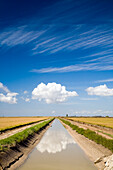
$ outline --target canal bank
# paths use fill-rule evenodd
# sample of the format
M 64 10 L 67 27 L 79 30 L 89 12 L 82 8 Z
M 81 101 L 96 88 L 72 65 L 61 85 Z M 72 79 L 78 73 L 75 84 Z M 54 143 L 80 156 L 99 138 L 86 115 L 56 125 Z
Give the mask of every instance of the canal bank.
M 112 155 L 112 152 L 106 148 L 101 145 L 94 142 L 95 141 L 90 140 L 84 136 L 80 134 L 79 134 L 74 130 L 72 130 L 72 128 L 66 124 L 65 124 L 61 121 L 60 121 L 65 127 L 70 134 L 82 149 L 90 159 L 90 160 L 94 162 L 96 167 L 100 170 L 102 170 L 106 168 L 106 163 L 109 158 L 110 155 Z M 110 168 L 109 170 L 111 170 Z
M 31 135 L 28 136 L 27 139 L 19 143 L 15 143 L 17 144 L 11 147 L 9 147 L 9 149 L 2 151 L 0 151 L 0 170 L 8 169 L 12 170 L 15 169 L 24 162 L 27 157 L 32 150 L 39 142 L 44 134 L 51 125 L 53 121 L 53 119 L 52 119 L 46 123 L 45 124 L 45 125 L 36 132 L 35 132 Z

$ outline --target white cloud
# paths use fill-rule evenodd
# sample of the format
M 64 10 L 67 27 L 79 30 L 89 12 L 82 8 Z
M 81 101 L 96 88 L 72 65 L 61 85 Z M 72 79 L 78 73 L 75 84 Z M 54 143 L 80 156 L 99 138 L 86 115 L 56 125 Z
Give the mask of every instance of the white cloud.
M 10 93 L 9 89 L 0 82 L 0 89 L 1 89 L 6 92 L 8 93 L 9 91 Z
M 113 110 L 103 110 L 99 109 L 97 110 L 92 111 L 86 110 L 84 110 L 73 112 L 73 115 L 77 115 L 76 114 L 80 116 L 91 116 L 89 115 L 94 116 L 101 116 L 99 115 L 104 116 L 112 114 L 111 115 L 113 114 Z
M 26 102 L 30 102 L 30 98 L 27 96 L 25 99 L 23 96 L 20 98 Z
M 82 71 L 97 70 L 95 71 L 113 70 L 113 61 L 109 61 L 111 62 L 109 64 L 108 62 L 110 59 L 109 57 L 107 62 L 105 61 L 103 64 L 101 61 L 95 62 L 89 61 L 89 63 L 86 63 L 86 62 L 82 64 L 70 65 L 62 67 L 51 67 L 38 69 L 34 69 L 30 70 L 30 72 L 39 73 L 52 73 L 50 72 L 60 73 L 71 72 Z
M 46 151 L 49 153 L 53 153 L 62 152 L 60 151 L 65 150 L 68 144 L 74 144 L 75 142 L 71 136 L 66 134 L 65 132 L 66 131 L 48 130 L 40 142 L 36 147 L 38 151 L 40 151 L 42 153 Z
M 17 103 L 17 98 L 15 97 L 19 94 L 17 93 L 13 93 L 9 91 L 9 89 L 0 82 L 0 88 L 8 94 L 6 94 L 0 93 L 0 102 L 5 102 L 6 103 L 13 104 Z
M 29 30 L 28 27 L 30 26 L 25 25 L 27 26 L 14 27 L 10 27 L 5 30 L 1 33 L 0 34 L 0 43 L 2 46 L 5 45 L 11 47 L 18 45 L 27 44 L 31 42 L 36 40 L 38 38 L 47 31 L 45 30 Z
M 111 26 L 111 28 L 106 25 L 104 29 L 102 26 L 90 27 L 86 26 L 88 25 L 82 24 L 81 26 L 81 24 L 71 29 L 71 35 L 70 32 L 66 36 L 63 34 L 55 35 L 55 34 L 50 36 L 47 31 L 47 34 L 45 34 L 44 38 L 37 41 L 35 47 L 32 49 L 36 51 L 34 54 L 41 53 L 55 53 L 63 50 L 67 51 L 71 51 L 76 50 L 80 48 L 85 49 L 95 47 L 105 47 L 112 51 L 112 49 L 113 37 L 111 36 L 110 35 L 113 30 Z M 99 52 L 96 54 L 92 54 L 92 56 L 96 56 L 100 53 Z M 50 28 L 53 30 L 55 25 Z M 102 55 L 104 51 L 103 51 L 99 54 Z M 76 34 L 76 38 L 75 40 L 75 36 Z M 106 53 L 109 54 L 110 52 Z M 107 27 L 107 32 L 106 30 Z M 87 27 L 87 31 L 86 29 Z M 108 51 L 107 49 L 106 51 Z
M 28 98 L 25 99 L 26 102 L 30 102 L 30 99 Z
M 0 102 L 5 102 L 10 104 L 14 104 L 18 102 L 17 101 L 16 95 L 18 95 L 18 93 L 7 93 L 7 95 L 5 95 L 2 93 L 0 93 Z
M 29 91 L 24 91 L 24 94 L 27 94 L 28 92 Z
M 113 89 L 109 89 L 106 85 L 105 83 L 104 85 L 102 85 L 94 87 L 90 87 L 86 89 L 86 90 L 88 94 L 88 95 L 92 95 L 103 96 L 113 96 Z
M 110 79 L 100 80 L 94 82 L 96 83 L 109 82 L 113 82 L 113 78 Z
M 61 84 L 52 83 L 48 83 L 47 85 L 43 83 L 39 84 L 32 92 L 32 99 L 38 99 L 36 100 L 40 101 L 44 100 L 47 104 L 54 103 L 58 103 L 66 101 L 67 98 L 69 97 L 78 96 L 78 94 L 74 91 L 70 92 L 72 91 L 67 91 L 65 87 L 66 86 L 61 86 Z
M 98 100 L 98 98 L 81 98 L 81 100 L 91 101 Z

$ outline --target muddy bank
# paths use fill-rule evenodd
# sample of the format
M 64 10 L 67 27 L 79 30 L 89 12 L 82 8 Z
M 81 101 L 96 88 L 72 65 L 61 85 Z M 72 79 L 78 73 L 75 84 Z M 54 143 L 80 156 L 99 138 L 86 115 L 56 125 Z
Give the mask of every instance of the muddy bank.
M 97 144 L 96 143 L 92 141 L 80 134 L 79 134 L 74 130 L 72 130 L 72 128 L 65 124 L 61 121 L 61 122 L 66 128 L 71 135 L 74 139 L 84 151 L 86 154 L 90 159 L 90 160 L 94 162 L 96 167 L 100 170 L 104 170 L 105 166 L 105 158 L 106 158 L 110 155 L 112 155 L 112 152 L 106 148 L 101 145 Z
M 24 162 L 28 155 L 32 150 L 38 143 L 46 131 L 51 125 L 53 121 L 51 122 L 44 127 L 40 129 L 41 130 L 36 133 L 33 133 L 35 134 L 29 136 L 26 140 L 18 144 L 14 147 L 11 148 L 4 152 L 1 152 L 0 155 L 0 170 L 10 169 L 9 168 L 12 170 L 15 169 Z

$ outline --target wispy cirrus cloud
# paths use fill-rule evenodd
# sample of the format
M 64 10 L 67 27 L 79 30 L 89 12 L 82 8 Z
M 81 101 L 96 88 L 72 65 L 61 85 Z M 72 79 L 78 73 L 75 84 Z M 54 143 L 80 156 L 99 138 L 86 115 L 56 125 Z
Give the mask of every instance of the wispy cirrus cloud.
M 81 98 L 81 100 L 90 101 L 94 101 L 99 99 L 97 98 Z
M 5 45 L 5 46 L 12 47 L 19 45 L 23 45 L 24 43 L 24 45 L 30 43 L 34 41 L 38 38 L 47 31 L 45 30 L 30 30 L 27 25 L 23 26 L 15 27 L 10 27 L 6 29 L 2 32 L 0 34 L 0 43 L 1 47 Z
M 51 67 L 39 69 L 33 69 L 30 71 L 39 73 L 56 72 L 70 72 L 75 71 L 94 70 L 98 71 L 109 70 L 113 70 L 113 47 L 112 49 L 113 43 L 113 38 L 112 33 L 113 29 L 109 26 L 107 25 L 106 24 L 104 29 L 101 25 L 94 28 L 90 27 L 86 28 L 87 26 L 84 24 L 80 26 L 82 27 L 78 27 L 78 25 L 72 29 L 72 32 L 66 35 L 66 37 L 65 38 L 64 34 L 51 38 L 46 41 L 46 39 L 42 41 L 38 44 L 37 43 L 36 48 L 33 49 L 33 53 L 38 54 L 36 53 L 47 54 L 53 54 L 59 52 L 71 51 L 75 51 L 75 55 L 78 49 L 82 51 L 89 49 L 89 51 L 91 50 L 90 54 L 89 55 L 81 56 L 81 60 L 83 57 L 85 61 L 82 61 L 82 64 L 75 64 L 62 67 Z M 79 58 L 80 60 L 80 58 L 75 56 L 76 60 Z
M 99 62 L 95 63 L 97 62 L 90 62 L 92 63 L 87 63 L 72 65 L 61 67 L 53 67 L 38 69 L 34 69 L 30 70 L 30 72 L 39 73 L 50 73 L 54 72 L 59 73 L 71 72 L 80 71 L 90 71 L 88 70 L 92 71 L 90 70 L 100 71 L 109 70 L 113 70 L 113 62 L 111 63 L 106 64 Z
M 37 41 L 35 46 L 33 49 L 34 54 L 40 53 L 53 54 L 60 51 L 73 51 L 81 48 L 85 50 L 87 49 L 94 48 L 102 48 L 100 53 L 99 51 L 98 54 L 101 53 L 102 54 L 105 49 L 113 54 L 113 49 L 112 51 L 113 43 L 113 38 L 112 33 L 113 29 L 109 26 L 107 25 L 106 24 L 104 29 L 103 26 L 95 26 L 95 29 L 93 28 L 94 26 L 88 26 L 85 24 L 81 24 L 83 25 L 77 25 L 73 27 L 70 27 L 70 32 L 65 35 L 65 33 L 59 32 L 59 29 L 56 25 L 56 30 L 53 31 L 55 32 L 49 33 L 49 36 L 46 36 L 45 34 L 45 38 L 38 41 Z M 51 28 L 54 29 L 54 26 Z M 57 34 L 55 33 L 58 32 Z M 92 56 L 94 55 L 93 53 Z M 89 28 L 89 32 L 88 30 Z M 109 30 L 106 30 L 107 29 Z M 52 38 L 49 38 L 50 37 Z
M 89 58 L 98 57 L 102 56 L 100 57 L 105 56 L 107 56 L 113 53 L 113 49 L 111 48 L 112 49 L 104 50 L 103 50 L 99 52 L 92 52 L 94 53 L 83 57 L 80 58 Z
M 36 54 L 35 55 L 39 53 L 44 54 L 53 54 L 62 51 L 75 51 L 79 49 L 85 50 L 87 49 L 94 48 L 101 49 L 102 50 L 95 54 L 95 53 L 91 54 L 90 56 L 94 57 L 98 55 L 104 55 L 105 53 L 105 48 L 106 50 L 106 54 L 113 54 L 113 49 L 112 51 L 113 43 L 113 37 L 112 33 L 113 31 L 112 27 L 106 24 L 106 25 L 93 26 L 90 26 L 86 24 L 82 24 L 76 25 L 75 26 L 71 25 L 67 30 L 67 25 L 63 25 L 62 28 L 63 26 L 62 32 L 60 28 L 57 24 L 51 24 L 47 26 L 45 24 L 41 26 L 41 29 L 37 28 L 37 27 L 39 23 L 37 24 L 32 25 L 32 27 L 29 27 L 29 24 L 16 27 L 11 27 L 7 28 L 1 32 L 0 33 L 0 43 L 1 47 L 4 46 L 13 47 L 19 45 L 25 45 L 29 43 L 31 44 L 31 48 L 32 54 Z
M 112 110 L 99 110 L 101 109 L 93 111 L 85 110 L 77 111 L 72 114 L 75 114 L 84 116 L 91 115 L 96 116 L 105 115 L 103 116 L 110 115 L 111 114 L 112 116 L 113 112 Z
M 97 4 L 97 0 L 89 1 L 91 0 L 75 0 L 77 1 L 71 0 L 58 0 L 51 3 L 47 3 L 47 4 L 42 6 L 41 8 L 37 6 L 37 11 L 41 11 L 34 15 L 34 10 L 32 17 L 28 20 L 23 19 L 26 24 L 24 25 L 22 24 L 19 26 L 10 27 L 0 31 L 0 45 L 3 46 L 13 47 L 17 45 L 21 45 L 30 43 L 32 44 L 31 49 L 33 54 L 52 54 L 56 53 L 60 51 L 71 51 L 76 50 L 80 48 L 85 49 L 93 48 L 95 47 L 108 49 L 113 47 L 113 34 L 112 36 L 113 29 L 111 25 L 107 23 L 112 23 L 112 19 L 108 14 L 108 10 L 112 12 L 112 7 L 111 9 L 112 4 L 105 1 L 99 1 Z M 36 11 L 35 5 L 34 8 Z
M 42 9 L 40 15 L 35 18 L 31 18 L 29 22 L 24 25 L 16 26 L 16 25 L 12 27 L 6 28 L 0 31 L 0 46 L 5 48 L 9 48 L 21 45 L 25 46 L 29 45 L 29 48 L 25 48 L 30 51 L 30 55 L 39 55 L 37 54 L 53 56 L 55 54 L 61 53 L 66 54 L 67 52 L 71 52 L 75 53 L 74 61 L 72 65 L 68 65 L 66 64 L 61 67 L 55 67 L 55 66 L 44 68 L 43 66 L 41 69 L 33 68 L 31 72 L 43 73 L 56 72 L 66 72 L 90 70 L 102 71 L 105 70 L 113 70 L 113 33 L 112 35 L 113 29 L 111 24 L 105 23 L 99 21 L 99 25 L 97 21 L 99 17 L 96 14 L 96 22 L 94 15 L 99 12 L 103 11 L 108 7 L 104 4 L 104 8 L 100 7 L 101 3 L 94 1 L 88 1 L 88 7 L 87 4 L 87 0 L 85 2 L 81 1 L 76 1 L 71 0 L 72 4 L 68 1 L 58 1 L 53 3 Z M 82 51 L 82 55 L 78 56 L 75 54 Z M 88 22 L 93 19 L 95 22 L 92 23 Z M 49 15 L 43 15 L 45 11 Z M 91 18 L 90 19 L 91 14 L 94 18 Z M 83 22 L 86 17 L 85 23 Z M 51 12 L 54 14 L 51 16 Z M 102 14 L 101 18 L 104 16 Z M 76 18 L 76 23 L 74 18 Z M 75 62 L 79 60 L 80 62 Z M 79 14 L 79 17 L 76 16 Z M 62 6 L 64 7 L 62 10 Z
M 113 82 L 113 78 L 109 79 L 107 79 L 95 81 L 95 83 L 99 83 L 108 82 Z

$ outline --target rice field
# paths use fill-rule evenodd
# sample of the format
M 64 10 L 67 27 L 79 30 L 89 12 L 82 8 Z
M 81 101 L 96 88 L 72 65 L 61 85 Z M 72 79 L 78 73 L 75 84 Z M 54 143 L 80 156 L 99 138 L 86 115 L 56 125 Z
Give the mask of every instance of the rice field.
M 70 118 L 66 118 L 74 121 L 84 122 L 85 123 L 91 124 L 98 125 L 106 127 L 113 128 L 113 117 L 111 118 L 103 117 L 99 118 L 101 117 L 97 118 L 99 117 L 94 118 L 96 117 L 71 117 L 73 118 L 69 117 Z
M 14 127 L 18 127 L 22 125 L 26 125 L 31 123 L 36 122 L 50 118 L 48 117 L 0 117 L 0 131 L 13 128 Z
M 0 151 L 2 151 L 7 150 L 9 147 L 14 146 L 12 147 L 16 146 L 16 144 L 21 142 L 25 140 L 31 135 L 32 135 L 36 132 L 37 132 L 43 127 L 44 127 L 51 122 L 54 118 L 50 118 L 52 119 L 47 120 L 36 125 L 26 129 L 21 132 L 15 134 L 11 136 L 4 139 L 0 140 Z

